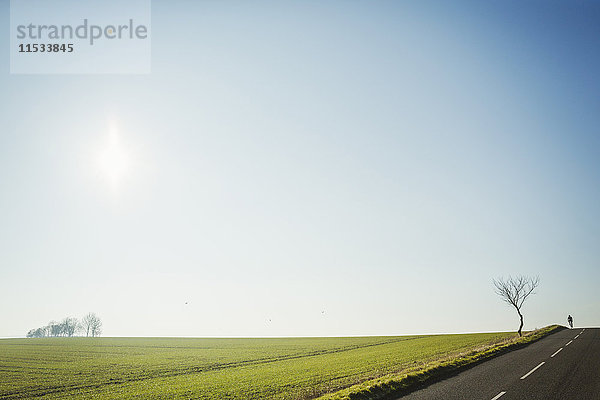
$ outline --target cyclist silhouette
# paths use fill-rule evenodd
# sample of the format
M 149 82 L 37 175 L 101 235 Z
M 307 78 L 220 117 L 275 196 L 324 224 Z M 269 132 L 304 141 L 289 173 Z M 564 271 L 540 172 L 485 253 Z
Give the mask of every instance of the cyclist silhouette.
M 568 315 L 567 321 L 568 321 L 570 328 L 573 328 L 573 319 L 571 315 Z

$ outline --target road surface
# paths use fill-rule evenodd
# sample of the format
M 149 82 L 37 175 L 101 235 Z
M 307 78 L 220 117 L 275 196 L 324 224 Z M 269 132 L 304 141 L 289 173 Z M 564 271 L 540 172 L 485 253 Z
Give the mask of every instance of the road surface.
M 401 400 L 429 400 L 433 399 L 456 400 L 550 400 L 554 399 L 569 400 L 600 400 L 600 328 L 576 328 L 563 330 L 549 336 L 522 349 L 513 351 L 485 362 L 450 378 L 440 381 L 402 397 Z

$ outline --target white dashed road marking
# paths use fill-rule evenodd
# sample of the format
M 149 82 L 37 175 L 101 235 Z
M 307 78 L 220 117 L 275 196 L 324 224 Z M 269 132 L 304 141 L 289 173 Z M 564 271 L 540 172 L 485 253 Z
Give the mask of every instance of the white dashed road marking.
M 526 379 L 526 378 L 538 369 L 543 365 L 546 363 L 542 362 L 539 364 L 531 370 L 526 374 L 519 379 L 523 380 Z M 496 400 L 503 396 L 507 392 L 503 391 L 494 396 L 491 400 Z M 585 331 L 585 327 L 579 334 L 575 336 L 573 340 L 571 340 L 567 343 L 566 343 L 565 347 L 572 343 L 574 339 L 575 340 Z M 555 352 L 549 357 L 552 358 L 557 355 L 557 354 L 563 350 L 563 346 Z
M 551 355 L 551 359 L 552 358 L 556 355 L 561 351 L 563 350 L 562 346 L 561 348 L 556 351 L 556 352 Z
M 546 363 L 542 362 L 539 364 L 527 373 L 520 378 L 522 380 L 526 379 L 526 378 L 538 369 L 543 365 Z M 585 327 L 579 334 L 575 336 L 573 340 L 571 340 L 567 343 L 566 343 L 565 347 L 569 345 L 582 334 L 585 330 Z M 496 400 L 503 396 L 503 395 L 507 393 L 505 391 L 501 391 L 501 392 L 491 399 L 492 400 Z M 555 352 L 549 357 L 552 358 L 562 351 L 564 347 L 561 347 Z
M 526 378 L 534 372 L 543 365 L 546 363 L 544 362 L 542 362 L 526 374 L 520 378 L 522 380 Z

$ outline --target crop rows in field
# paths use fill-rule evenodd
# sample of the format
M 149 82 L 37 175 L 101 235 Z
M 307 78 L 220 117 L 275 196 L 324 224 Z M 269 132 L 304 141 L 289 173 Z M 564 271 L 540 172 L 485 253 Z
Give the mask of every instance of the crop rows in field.
M 223 339 L 121 338 L 84 338 L 10 339 L 0 340 L 0 399 L 38 398 L 43 399 L 72 398 L 125 399 L 137 396 L 150 399 L 174 398 L 221 399 L 305 399 L 416 365 L 503 340 L 510 334 L 471 334 L 461 335 L 331 338 Z

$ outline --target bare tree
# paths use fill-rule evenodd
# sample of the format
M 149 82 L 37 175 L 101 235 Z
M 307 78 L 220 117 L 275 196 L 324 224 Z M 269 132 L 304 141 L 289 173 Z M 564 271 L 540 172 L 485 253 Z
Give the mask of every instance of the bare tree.
M 54 321 L 50 321 L 47 327 L 48 336 L 50 336 L 57 337 L 61 335 L 62 331 L 62 326 Z
M 42 327 L 42 328 L 33 329 L 28 332 L 27 335 L 28 338 L 39 338 L 46 337 L 47 335 L 47 331 L 46 327 Z
M 79 321 L 75 318 L 67 317 L 60 323 L 62 334 L 65 336 L 72 337 L 78 329 Z
M 96 318 L 93 323 L 91 331 L 92 337 L 96 337 L 102 334 L 102 323 L 100 319 L 98 318 Z
M 504 301 L 515 308 L 520 318 L 520 324 L 518 332 L 522 337 L 523 317 L 521 310 L 525 301 L 535 290 L 539 284 L 539 277 L 533 277 L 521 276 L 513 277 L 509 276 L 508 279 L 501 278 L 492 280 L 495 287 L 495 291 L 502 299 Z
M 81 322 L 83 331 L 85 332 L 85 337 L 89 337 L 92 321 L 91 323 L 94 314 L 92 313 L 88 313 L 82 318 Z
M 84 316 L 82 320 L 83 329 L 86 333 L 86 336 L 90 336 L 95 337 L 101 335 L 101 330 L 102 324 L 100 318 L 96 314 L 92 313 L 88 313 L 88 314 Z

